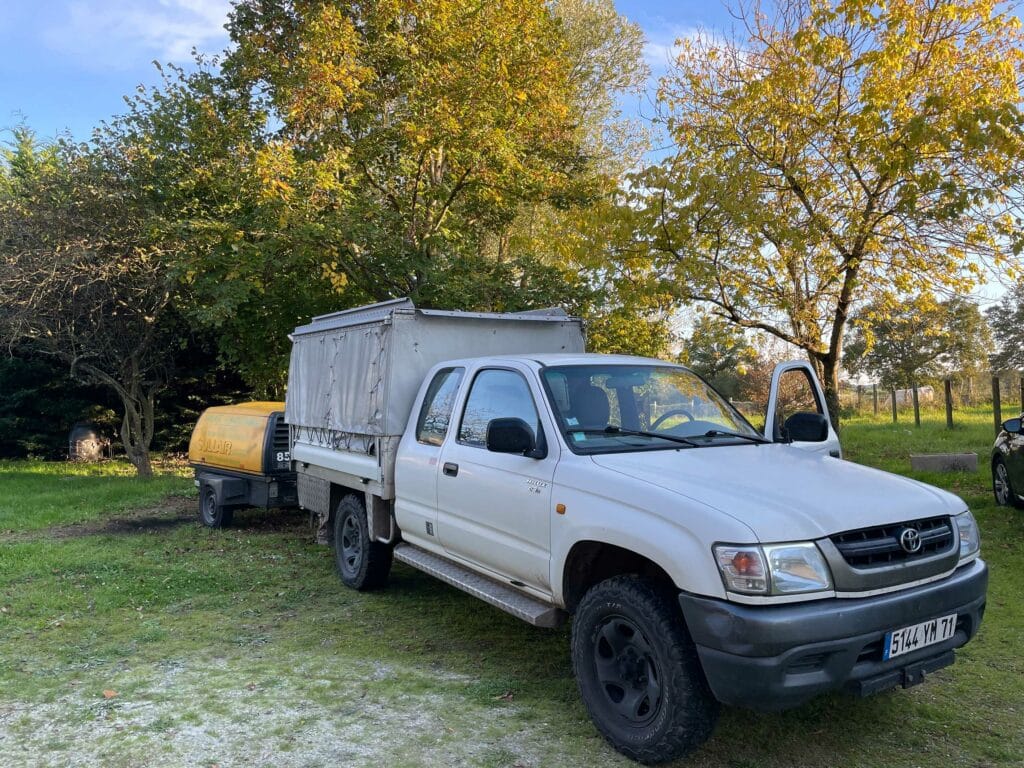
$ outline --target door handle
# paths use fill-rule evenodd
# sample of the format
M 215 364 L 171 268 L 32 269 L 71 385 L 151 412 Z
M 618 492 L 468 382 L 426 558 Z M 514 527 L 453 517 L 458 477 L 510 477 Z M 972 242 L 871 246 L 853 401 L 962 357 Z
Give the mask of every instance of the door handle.
M 443 474 L 449 476 L 453 477 L 457 476 L 459 468 L 458 464 L 451 462 L 445 462 L 443 465 Z

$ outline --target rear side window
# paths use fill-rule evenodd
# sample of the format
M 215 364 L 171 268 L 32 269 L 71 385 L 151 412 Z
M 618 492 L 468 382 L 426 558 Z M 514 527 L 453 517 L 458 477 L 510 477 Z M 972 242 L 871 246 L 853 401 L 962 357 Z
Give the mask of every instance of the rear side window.
M 416 437 L 419 442 L 431 445 L 440 446 L 444 441 L 450 421 L 455 399 L 464 372 L 464 368 L 447 368 L 440 371 L 435 375 L 428 388 L 417 423 Z

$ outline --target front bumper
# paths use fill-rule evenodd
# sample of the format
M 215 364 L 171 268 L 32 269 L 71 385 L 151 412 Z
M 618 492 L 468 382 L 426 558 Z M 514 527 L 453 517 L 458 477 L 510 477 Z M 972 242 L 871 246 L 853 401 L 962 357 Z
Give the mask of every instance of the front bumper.
M 907 687 L 921 681 L 926 673 L 953 663 L 953 649 L 965 645 L 978 630 L 985 608 L 988 568 L 980 558 L 940 581 L 892 593 L 859 599 L 836 598 L 774 606 L 743 605 L 682 593 L 678 599 L 712 691 L 722 703 L 762 710 L 781 710 L 801 704 L 819 693 L 844 687 L 864 695 L 899 685 Z M 883 637 L 888 631 L 955 612 L 958 617 L 954 636 L 948 640 L 887 661 L 882 659 Z

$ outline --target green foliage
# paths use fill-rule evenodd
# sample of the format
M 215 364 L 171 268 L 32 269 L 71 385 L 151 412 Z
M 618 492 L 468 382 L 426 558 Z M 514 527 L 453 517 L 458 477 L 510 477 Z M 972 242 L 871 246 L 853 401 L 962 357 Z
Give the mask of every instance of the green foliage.
M 108 437 L 116 434 L 116 424 L 109 393 L 100 388 L 86 386 L 69 375 L 67 367 L 40 357 L 0 357 L 0 458 L 19 458 L 29 456 L 50 459 L 67 457 L 69 432 L 75 423 L 82 421 L 94 424 Z
M 611 354 L 622 354 L 661 358 L 668 358 L 671 339 L 666 320 L 656 315 L 645 315 L 638 312 L 632 307 L 621 307 L 603 311 L 597 310 L 590 315 L 587 322 L 587 351 Z
M 1012 242 L 1018 231 L 1010 214 L 1019 203 L 1018 167 L 1024 148 L 1019 86 L 1024 70 L 1019 20 L 1004 8 L 985 0 L 876 4 L 869 0 L 794 2 L 776 3 L 769 14 L 757 5 L 738 8 L 747 34 L 736 40 L 703 33 L 684 42 L 675 69 L 661 81 L 659 96 L 677 152 L 634 184 L 646 207 L 642 238 L 651 248 L 657 268 L 674 281 L 679 299 L 702 303 L 738 326 L 763 330 L 806 350 L 821 370 L 828 399 L 835 407 L 845 328 L 857 304 L 937 289 L 961 293 L 985 279 L 987 269 L 1018 275 L 1021 265 Z
M 267 116 L 244 92 L 210 70 L 215 62 L 202 62 L 194 73 L 168 67 L 161 87 L 140 91 L 129 103 L 129 111 L 96 133 L 96 142 L 130 158 L 135 181 L 152 213 L 152 235 L 164 244 L 163 263 L 175 279 L 174 304 L 179 315 L 215 338 L 224 366 L 239 373 L 261 396 L 276 397 L 283 395 L 289 350 L 288 331 L 315 314 L 346 306 L 346 300 L 326 273 L 324 249 L 296 245 L 310 236 L 312 210 L 320 196 L 328 193 L 312 167 L 282 153 L 267 128 Z
M 304 198 L 311 204 L 289 234 L 290 248 L 318 252 L 326 274 L 337 284 L 378 300 L 406 294 L 423 304 L 459 307 L 477 303 L 493 291 L 493 258 L 480 253 L 484 238 L 507 227 L 525 200 L 547 200 L 566 206 L 586 193 L 575 180 L 587 166 L 574 127 L 572 83 L 558 24 L 545 3 L 481 3 L 469 0 L 374 2 L 340 7 L 329 2 L 285 1 L 238 3 L 229 26 L 236 48 L 228 54 L 224 67 L 239 91 L 261 93 L 263 107 L 281 123 L 271 147 L 277 162 L 269 168 L 263 186 L 286 202 Z M 498 271 L 532 293 L 530 262 L 520 257 L 497 267 Z M 313 199 L 298 192 L 297 179 L 318 178 Z
M 970 376 L 982 368 L 991 345 L 991 333 L 978 307 L 968 300 L 956 298 L 936 303 L 930 296 L 902 301 L 893 307 L 894 302 L 868 306 L 855 318 L 853 334 L 847 348 L 846 364 L 849 370 L 876 375 L 884 387 L 904 388 L 925 380 L 960 374 Z
M 713 315 L 702 315 L 695 324 L 692 333 L 684 342 L 680 361 L 707 380 L 718 392 L 731 399 L 741 397 L 745 375 L 750 367 L 758 362 L 758 353 L 741 329 Z
M 989 359 L 992 370 L 997 372 L 1012 371 L 1024 371 L 1024 285 L 1018 283 L 1007 291 L 999 303 L 986 311 L 986 317 L 991 327 L 995 348 Z
M 10 347 L 18 346 L 62 361 L 75 377 L 107 388 L 119 398 L 122 417 L 121 438 L 125 451 L 142 475 L 151 472 L 148 454 L 154 428 L 154 399 L 171 374 L 165 349 L 172 344 L 169 316 L 175 279 L 164 257 L 176 242 L 159 234 L 160 222 L 145 200 L 148 192 L 136 172 L 140 165 L 138 155 L 111 141 L 97 140 L 90 146 L 61 141 L 48 148 L 38 148 L 29 135 L 21 134 L 2 165 L 7 179 L 0 201 L 0 230 L 5 236 L 0 245 L 0 338 Z

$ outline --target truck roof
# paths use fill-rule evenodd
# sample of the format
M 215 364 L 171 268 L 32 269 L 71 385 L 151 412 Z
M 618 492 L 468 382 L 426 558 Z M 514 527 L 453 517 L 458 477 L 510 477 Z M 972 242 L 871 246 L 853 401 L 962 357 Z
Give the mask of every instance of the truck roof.
M 625 355 L 594 353 L 540 353 L 536 354 L 522 354 L 500 355 L 468 358 L 446 361 L 446 364 L 478 362 L 482 360 L 507 361 L 515 361 L 523 363 L 538 363 L 543 367 L 605 364 L 616 365 L 665 365 L 679 367 L 684 367 L 679 364 L 653 358 Z

